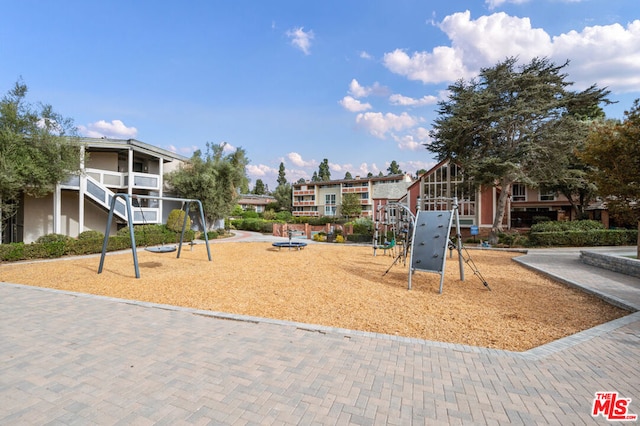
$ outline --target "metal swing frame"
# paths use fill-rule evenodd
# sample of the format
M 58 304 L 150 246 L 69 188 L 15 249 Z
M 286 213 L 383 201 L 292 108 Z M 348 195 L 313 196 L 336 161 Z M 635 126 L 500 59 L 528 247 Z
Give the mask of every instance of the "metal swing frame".
M 165 201 L 175 201 L 184 203 L 182 208 L 185 212 L 184 220 L 177 252 L 176 258 L 180 258 L 181 251 L 188 218 L 189 210 L 191 203 L 197 203 L 200 211 L 200 216 L 203 226 L 205 225 L 204 213 L 201 201 L 197 199 L 136 195 L 125 193 L 115 193 L 112 197 L 103 244 L 99 267 L 98 274 L 102 273 L 114 213 L 117 198 L 121 198 L 125 202 L 128 220 L 128 226 L 135 273 L 136 278 L 140 279 L 140 274 L 135 237 L 133 229 L 133 219 L 131 202 L 131 198 L 142 199 L 149 199 Z M 204 236 L 209 262 L 212 258 L 209 244 L 208 235 L 204 231 Z

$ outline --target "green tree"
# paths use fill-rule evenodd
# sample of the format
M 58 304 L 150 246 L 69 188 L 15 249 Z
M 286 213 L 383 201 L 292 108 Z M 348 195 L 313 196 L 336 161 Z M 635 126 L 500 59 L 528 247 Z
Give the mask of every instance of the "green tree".
M 367 178 L 371 178 L 373 177 L 373 173 L 372 172 L 368 172 L 367 177 Z
M 40 105 L 36 107 L 26 102 L 27 86 L 19 80 L 0 102 L 0 210 L 2 222 L 15 215 L 21 194 L 36 197 L 40 197 L 52 192 L 58 182 L 64 181 L 71 174 L 79 172 L 81 156 L 73 120 L 66 118 L 55 112 L 50 105 Z
M 347 193 L 342 195 L 342 202 L 340 210 L 341 215 L 348 217 L 359 217 L 362 211 L 362 207 L 360 201 L 360 197 L 355 193 Z
M 259 195 L 263 195 L 267 192 L 266 191 L 265 185 L 261 179 L 257 179 L 254 187 L 253 194 Z
M 330 181 L 331 179 L 331 174 L 329 166 L 328 159 L 325 158 L 321 163 L 320 162 L 318 173 L 318 179 L 321 181 Z
M 545 58 L 534 58 L 530 63 L 517 67 L 517 59 L 512 57 L 490 68 L 482 68 L 479 77 L 468 82 L 461 80 L 449 86 L 449 99 L 440 102 L 436 119 L 431 133 L 432 141 L 426 148 L 437 155 L 439 160 L 448 159 L 456 162 L 463 167 L 466 177 L 476 185 L 490 185 L 500 188 L 498 201 L 489 241 L 495 244 L 502 229 L 508 199 L 513 183 L 519 182 L 528 185 L 538 185 L 552 180 L 567 161 L 567 155 L 587 137 L 589 125 L 581 118 L 569 113 L 578 110 L 597 109 L 600 103 L 607 102 L 608 91 L 592 86 L 581 92 L 573 92 L 566 89 L 570 85 L 562 71 L 569 63 L 558 66 Z
M 425 169 L 420 169 L 416 171 L 416 179 L 417 179 L 423 174 L 427 172 L 427 170 Z
M 301 177 L 296 183 L 301 184 L 303 184 L 307 181 L 305 179 Z
M 246 177 L 246 166 L 248 162 L 245 151 L 241 148 L 237 148 L 232 154 L 224 155 L 225 144 L 218 145 L 206 143 L 207 149 L 204 156 L 200 150 L 196 151 L 189 162 L 182 167 L 166 175 L 166 182 L 182 197 L 198 199 L 202 202 L 206 222 L 205 227 L 210 230 L 215 222 L 229 215 L 236 204 L 240 187 L 249 180 Z
M 387 169 L 389 175 L 394 175 L 401 174 L 403 173 L 398 164 L 395 160 L 393 160 Z
M 277 207 L 277 211 L 291 211 L 292 207 L 292 186 L 287 182 L 285 168 L 283 163 L 281 161 L 279 168 L 278 178 L 277 180 L 278 184 L 273 194 L 273 195 L 276 200 Z
M 592 169 L 591 175 L 598 189 L 598 193 L 606 200 L 608 209 L 613 218 L 619 223 L 626 226 L 637 226 L 640 219 L 640 99 L 636 99 L 631 109 L 626 111 L 623 121 L 607 121 L 595 126 L 590 134 L 584 149 L 579 155 Z
M 287 182 L 285 170 L 285 167 L 282 161 L 279 166 L 279 169 L 277 183 L 279 185 L 277 186 L 286 184 Z
M 291 211 L 292 207 L 292 186 L 288 183 L 282 184 L 284 185 L 279 185 L 273 193 L 273 196 L 276 200 L 278 207 L 278 211 Z
M 313 171 L 315 172 L 313 173 L 311 181 L 313 182 L 317 182 L 321 180 L 320 179 L 318 175 L 317 171 Z
M 352 174 L 348 171 L 345 173 L 344 180 L 351 180 L 353 179 Z

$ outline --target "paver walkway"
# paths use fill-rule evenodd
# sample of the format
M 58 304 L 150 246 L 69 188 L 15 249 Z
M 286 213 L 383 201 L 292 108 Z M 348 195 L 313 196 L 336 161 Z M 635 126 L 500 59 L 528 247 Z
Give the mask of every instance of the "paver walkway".
M 594 418 L 590 415 L 595 391 L 618 391 L 621 397 L 633 398 L 628 411 L 640 415 L 640 312 L 524 353 L 517 353 L 252 318 L 214 316 L 215 313 L 0 283 L 0 425 L 68 424 L 198 424 L 231 425 L 266 424 L 303 425 L 319 424 L 402 425 L 421 424 L 608 424 L 602 416 Z M 576 253 L 564 255 L 532 251 L 527 265 L 544 270 L 561 261 L 558 273 L 573 274 L 570 279 L 579 282 L 592 267 L 574 262 Z M 630 285 L 633 289 L 611 296 L 637 298 L 640 279 L 616 276 L 613 282 L 591 276 L 590 286 L 604 285 L 602 292 Z

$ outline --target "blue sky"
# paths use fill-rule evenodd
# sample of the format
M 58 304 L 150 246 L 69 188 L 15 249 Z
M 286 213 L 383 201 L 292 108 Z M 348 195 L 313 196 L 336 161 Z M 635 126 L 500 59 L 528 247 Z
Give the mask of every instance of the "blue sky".
M 607 116 L 620 118 L 640 94 L 640 3 L 636 0 L 463 0 L 434 2 L 423 0 L 296 0 L 182 1 L 0 0 L 0 93 L 5 94 L 20 77 L 29 88 L 28 101 L 49 103 L 62 115 L 73 118 L 83 136 L 133 138 L 188 156 L 209 142 L 244 148 L 251 162 L 248 171 L 252 186 L 258 178 L 275 190 L 278 166 L 283 161 L 288 181 L 311 177 L 324 157 L 330 161 L 332 179 L 385 171 L 393 159 L 408 173 L 434 165 L 434 158 L 424 147 L 434 119 L 437 101 L 446 97 L 446 86 L 459 79 L 475 77 L 481 67 L 489 67 L 509 56 L 517 56 L 524 62 L 535 56 L 548 56 L 558 64 L 570 59 L 567 78 L 580 90 L 594 83 L 610 89 L 617 104 L 606 108 Z

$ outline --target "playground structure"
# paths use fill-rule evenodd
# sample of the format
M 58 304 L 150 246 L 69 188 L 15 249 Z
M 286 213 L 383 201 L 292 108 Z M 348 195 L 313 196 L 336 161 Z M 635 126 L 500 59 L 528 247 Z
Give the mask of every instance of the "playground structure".
M 276 242 L 272 243 L 272 246 L 276 247 L 280 250 L 282 248 L 287 248 L 290 250 L 293 248 L 297 248 L 295 249 L 300 250 L 308 245 L 307 244 L 306 242 L 298 241 L 292 241 L 293 234 L 295 231 L 290 229 L 289 231 L 288 229 L 288 242 Z
M 148 199 L 183 202 L 182 209 L 185 213 L 179 244 L 177 248 L 177 258 L 180 258 L 191 203 L 197 203 L 199 208 L 201 223 L 205 224 L 204 214 L 201 200 L 193 199 L 153 196 L 134 195 L 125 193 L 115 193 L 111 199 L 110 208 L 108 216 L 99 266 L 98 270 L 98 274 L 102 273 L 114 212 L 117 207 L 116 199 L 120 198 L 124 201 L 126 214 L 129 233 L 135 273 L 136 278 L 140 278 L 140 275 L 135 236 L 133 228 L 132 199 Z M 156 253 L 166 253 L 175 251 L 176 247 L 165 247 L 164 245 L 160 247 L 149 247 L 145 250 Z M 203 231 L 209 261 L 212 261 L 209 243 L 207 233 Z
M 376 217 L 376 228 L 374 234 L 374 257 L 377 249 L 393 249 L 396 244 L 392 244 L 398 236 L 397 230 L 401 228 L 403 237 L 401 241 L 402 249 L 383 276 L 387 274 L 396 263 L 401 260 L 406 264 L 406 257 L 410 256 L 408 280 L 408 289 L 412 290 L 412 277 L 415 271 L 438 273 L 440 277 L 439 294 L 443 293 L 444 276 L 446 261 L 446 252 L 449 248 L 451 258 L 455 249 L 458 253 L 460 280 L 464 282 L 464 263 L 468 264 L 474 273 L 488 290 L 492 290 L 476 266 L 468 252 L 462 245 L 457 197 L 445 199 L 452 202 L 451 210 L 442 210 L 430 211 L 418 210 L 415 216 L 405 205 L 394 203 L 379 207 Z M 384 244 L 380 245 L 378 231 L 382 227 L 385 237 Z M 388 244 L 387 231 L 387 225 L 392 227 L 392 238 Z M 455 222 L 455 243 L 451 238 L 451 228 Z
M 393 256 L 398 252 L 403 258 L 406 256 L 410 241 L 415 217 L 408 207 L 400 203 L 388 203 L 378 207 L 375 215 L 373 244 L 374 256 L 377 256 L 377 250 L 383 250 L 385 255 L 389 252 Z M 391 238 L 388 237 L 391 233 Z

